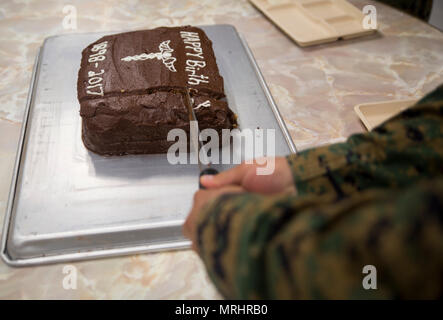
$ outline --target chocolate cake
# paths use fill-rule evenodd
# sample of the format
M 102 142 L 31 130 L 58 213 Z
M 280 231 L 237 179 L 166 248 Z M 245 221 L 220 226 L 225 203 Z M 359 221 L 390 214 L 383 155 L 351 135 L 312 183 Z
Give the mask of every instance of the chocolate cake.
M 165 153 L 174 142 L 167 142 L 167 134 L 171 129 L 180 128 L 189 133 L 189 117 L 185 90 L 189 90 L 200 129 L 213 128 L 219 131 L 233 128 L 236 124 L 235 117 L 225 101 L 223 79 L 219 73 L 211 42 L 202 29 L 190 26 L 169 28 L 165 27 L 149 30 L 138 31 L 105 36 L 90 45 L 83 50 L 77 85 L 80 114 L 82 118 L 82 139 L 87 148 L 97 153 L 107 155 L 116 155 L 146 153 Z

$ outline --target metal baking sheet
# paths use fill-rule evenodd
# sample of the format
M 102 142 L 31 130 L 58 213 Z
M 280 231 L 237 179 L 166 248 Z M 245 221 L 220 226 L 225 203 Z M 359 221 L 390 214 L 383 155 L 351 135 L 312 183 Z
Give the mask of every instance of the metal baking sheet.
M 119 157 L 102 157 L 86 150 L 81 140 L 81 122 L 76 94 L 76 84 L 82 49 L 105 33 L 58 35 L 46 39 L 37 57 L 32 79 L 7 209 L 2 239 L 2 258 L 11 266 L 23 266 L 155 251 L 188 248 L 190 244 L 182 235 L 181 227 L 192 202 L 192 195 L 198 188 L 198 169 L 196 165 L 170 165 L 165 155 L 134 155 Z M 275 151 L 277 155 L 284 155 L 295 151 L 295 147 L 252 55 L 246 43 L 232 26 L 226 25 L 202 26 L 212 41 L 218 64 L 225 83 L 225 89 L 229 106 L 238 116 L 240 128 L 276 128 L 276 140 Z M 219 165 L 218 170 L 226 170 L 230 165 Z

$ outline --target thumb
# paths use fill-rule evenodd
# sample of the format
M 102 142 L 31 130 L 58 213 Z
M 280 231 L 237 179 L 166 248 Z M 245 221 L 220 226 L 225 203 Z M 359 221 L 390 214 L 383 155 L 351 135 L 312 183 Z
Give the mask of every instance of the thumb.
M 222 172 L 216 175 L 205 175 L 200 178 L 201 184 L 207 188 L 218 188 L 229 185 L 241 185 L 243 178 L 247 171 L 246 165 L 242 164 L 230 169 Z

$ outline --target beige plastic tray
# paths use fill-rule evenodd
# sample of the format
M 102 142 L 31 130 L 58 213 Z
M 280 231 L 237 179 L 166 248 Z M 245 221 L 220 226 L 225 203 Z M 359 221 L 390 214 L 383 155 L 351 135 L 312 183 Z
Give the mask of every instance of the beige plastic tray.
M 402 100 L 386 101 L 371 103 L 366 103 L 357 105 L 353 108 L 363 123 L 369 131 L 385 121 L 393 117 L 398 114 L 402 111 L 411 106 L 415 104 L 419 100 Z
M 347 39 L 375 33 L 375 29 L 364 29 L 363 24 L 364 14 L 345 0 L 249 0 L 253 5 L 271 20 L 284 32 L 298 44 L 302 47 L 335 41 L 339 39 Z

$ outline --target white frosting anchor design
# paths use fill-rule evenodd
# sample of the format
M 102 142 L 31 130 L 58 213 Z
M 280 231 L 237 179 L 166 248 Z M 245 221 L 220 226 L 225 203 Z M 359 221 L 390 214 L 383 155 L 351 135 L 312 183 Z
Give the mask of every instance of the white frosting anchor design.
M 171 55 L 175 51 L 169 46 L 170 40 L 162 42 L 159 46 L 160 52 L 154 53 L 143 53 L 138 55 L 130 56 L 125 57 L 120 60 L 128 62 L 131 61 L 138 61 L 142 60 L 155 59 L 162 60 L 163 64 L 172 72 L 177 72 L 174 65 L 176 58 Z

